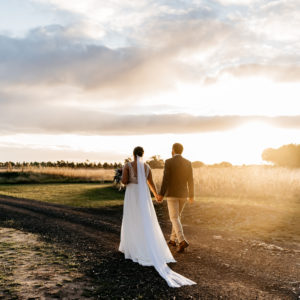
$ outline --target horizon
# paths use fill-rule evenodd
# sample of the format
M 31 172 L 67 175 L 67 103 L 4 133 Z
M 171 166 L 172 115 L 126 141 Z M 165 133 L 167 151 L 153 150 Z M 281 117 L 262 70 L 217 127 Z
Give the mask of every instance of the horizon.
M 0 3 L 0 63 L 0 161 L 93 161 L 120 162 L 131 156 L 134 146 L 141 145 L 145 150 L 145 157 L 159 155 L 164 159 L 170 157 L 172 143 L 181 142 L 185 149 L 183 155 L 191 161 L 201 161 L 208 165 L 225 161 L 234 165 L 263 164 L 262 151 L 267 148 L 277 148 L 285 144 L 300 144 L 300 108 L 298 96 L 300 92 L 300 34 L 297 29 L 300 25 L 299 11 L 300 5 L 296 0 L 284 1 L 251 0 L 181 1 L 171 2 L 160 0 L 150 2 L 143 0 L 124 1 L 117 4 L 113 1 L 106 1 L 100 4 L 92 0 L 71 2 L 66 0 L 16 0 Z

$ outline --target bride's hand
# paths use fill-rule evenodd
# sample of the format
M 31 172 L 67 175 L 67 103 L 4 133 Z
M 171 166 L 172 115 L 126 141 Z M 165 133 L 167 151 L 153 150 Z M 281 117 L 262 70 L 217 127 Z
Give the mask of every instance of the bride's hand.
M 156 196 L 156 201 L 159 203 L 161 203 L 163 199 L 163 196 L 159 195 L 158 193 Z

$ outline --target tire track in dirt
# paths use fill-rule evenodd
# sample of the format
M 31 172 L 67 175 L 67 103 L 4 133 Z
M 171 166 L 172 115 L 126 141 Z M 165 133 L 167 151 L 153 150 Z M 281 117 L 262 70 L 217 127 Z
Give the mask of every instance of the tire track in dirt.
M 82 212 L 75 208 L 71 208 L 57 204 L 41 202 L 35 200 L 25 199 L 20 199 L 7 196 L 1 196 L 1 203 L 11 207 L 22 208 L 33 213 L 36 213 L 35 216 L 39 215 L 43 215 L 48 218 L 52 218 L 62 220 L 69 221 L 73 223 L 80 224 L 90 227 L 96 228 L 106 232 L 110 232 L 118 235 L 121 227 L 114 222 L 117 221 L 112 219 L 102 215 L 100 220 L 99 216 L 88 213 Z

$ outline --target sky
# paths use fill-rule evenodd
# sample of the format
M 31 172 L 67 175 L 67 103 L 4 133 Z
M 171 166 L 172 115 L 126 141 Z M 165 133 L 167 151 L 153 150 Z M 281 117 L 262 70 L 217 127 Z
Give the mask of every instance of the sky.
M 299 14 L 300 4 L 299 0 L 183 0 L 179 1 L 157 0 L 84 0 L 11 0 L 0 2 L 0 161 L 55 161 L 59 160 L 78 161 L 121 161 L 132 155 L 133 148 L 139 145 L 144 147 L 146 160 L 153 155 L 159 155 L 165 159 L 170 157 L 172 144 L 177 141 L 184 145 L 184 156 L 193 161 L 199 160 L 209 164 L 228 161 L 234 164 L 262 163 L 261 154 L 264 149 L 290 143 L 300 143 L 300 18 Z

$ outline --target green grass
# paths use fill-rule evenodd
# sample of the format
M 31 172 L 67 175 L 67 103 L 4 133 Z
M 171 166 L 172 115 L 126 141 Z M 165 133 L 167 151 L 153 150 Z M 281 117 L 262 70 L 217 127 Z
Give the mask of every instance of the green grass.
M 278 197 L 274 198 L 244 198 L 222 197 L 202 197 L 196 199 L 195 204 L 187 206 L 183 214 L 183 223 L 199 226 L 202 228 L 214 229 L 229 232 L 234 232 L 240 236 L 242 235 L 251 236 L 251 238 L 262 238 L 266 240 L 276 240 L 300 243 L 300 202 L 298 198 L 282 198 Z
M 21 171 L 11 171 L 9 172 L 0 170 L 0 184 L 32 184 L 39 183 L 43 184 L 52 183 L 104 183 L 112 182 L 113 178 L 113 170 L 109 169 L 97 169 L 93 170 L 85 169 L 58 168 L 34 168 L 36 169 Z
M 0 185 L 0 194 L 21 198 L 25 198 L 48 202 L 79 207 L 96 207 L 107 206 L 122 205 L 123 203 L 124 193 L 118 191 L 109 184 L 95 184 L 91 183 L 87 184 L 86 183 L 78 184 L 60 184 L 55 184 L 6 184 Z

